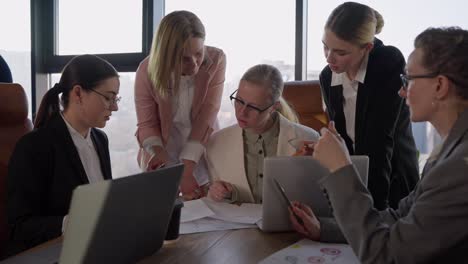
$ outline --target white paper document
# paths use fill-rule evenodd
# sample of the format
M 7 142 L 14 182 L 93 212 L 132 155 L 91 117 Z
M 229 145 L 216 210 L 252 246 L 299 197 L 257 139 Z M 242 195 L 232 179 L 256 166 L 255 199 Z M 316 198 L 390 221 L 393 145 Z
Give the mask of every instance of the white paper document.
M 186 234 L 204 232 L 224 230 L 238 229 L 249 228 L 257 228 L 257 225 L 248 224 L 234 223 L 208 217 L 180 224 L 180 228 L 179 233 L 182 234 Z
M 196 199 L 198 200 L 193 200 L 184 202 L 184 206 L 182 208 L 181 213 L 181 217 L 180 222 L 182 223 L 191 221 L 199 219 L 206 217 L 213 216 L 215 213 L 200 199 Z
M 358 264 L 360 263 L 349 245 L 345 244 L 337 244 L 316 242 L 307 239 L 303 239 L 292 245 L 273 254 L 258 263 L 261 264 L 309 264 L 313 263 L 328 264 Z
M 256 222 L 262 219 L 262 210 L 260 204 L 253 204 L 245 203 L 241 205 L 238 205 L 221 202 L 215 202 L 207 198 L 200 199 L 184 202 L 181 213 L 180 234 L 185 234 L 203 232 L 224 230 L 248 228 L 257 228 Z
M 262 211 L 261 204 L 244 203 L 240 205 L 226 203 L 220 202 L 215 202 L 206 198 L 202 198 L 203 202 L 215 213 L 210 217 L 221 220 L 237 223 L 250 224 L 254 224 L 259 221 L 262 217 Z

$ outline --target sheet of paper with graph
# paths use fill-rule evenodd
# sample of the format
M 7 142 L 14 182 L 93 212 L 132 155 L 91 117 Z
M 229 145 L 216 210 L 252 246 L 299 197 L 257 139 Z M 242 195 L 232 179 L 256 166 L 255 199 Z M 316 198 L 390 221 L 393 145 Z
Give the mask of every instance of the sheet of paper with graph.
M 360 263 L 349 245 L 345 244 L 336 244 L 316 242 L 307 239 L 303 239 L 288 247 L 276 252 L 258 263 L 261 264 L 300 264 L 304 263 L 311 264 L 349 264 Z

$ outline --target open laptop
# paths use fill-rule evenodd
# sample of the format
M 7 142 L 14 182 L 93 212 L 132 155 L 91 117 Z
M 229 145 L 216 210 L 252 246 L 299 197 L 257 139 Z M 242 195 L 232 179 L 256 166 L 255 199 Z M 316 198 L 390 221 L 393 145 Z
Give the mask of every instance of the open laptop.
M 7 263 L 30 263 L 34 259 L 33 263 L 46 263 L 50 264 L 60 260 L 59 263 L 133 263 L 155 253 L 163 244 L 174 205 L 184 165 L 180 164 L 174 166 L 121 178 L 79 186 L 74 190 L 70 207 L 68 224 L 61 247 L 56 244 L 10 258 Z
M 300 201 L 310 206 L 317 216 L 328 217 L 332 217 L 330 206 L 317 181 L 330 172 L 318 163 L 319 162 L 308 157 L 300 156 L 295 157 L 285 156 L 283 157 L 269 157 L 264 160 L 263 196 L 262 215 L 262 221 L 258 226 L 264 231 L 284 231 L 293 230 L 289 218 L 288 206 L 273 178 L 283 187 L 286 195 L 291 201 Z M 363 183 L 367 186 L 369 160 L 367 156 L 351 156 L 351 160 L 357 169 Z

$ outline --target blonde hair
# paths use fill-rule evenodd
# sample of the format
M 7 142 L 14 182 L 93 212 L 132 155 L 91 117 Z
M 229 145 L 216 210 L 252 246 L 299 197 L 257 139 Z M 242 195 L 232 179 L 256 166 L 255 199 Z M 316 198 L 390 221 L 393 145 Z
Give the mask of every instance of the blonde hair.
M 384 20 L 380 13 L 368 6 L 359 3 L 351 2 L 345 2 L 334 9 L 328 18 L 325 27 L 327 29 L 334 33 L 337 37 L 345 41 L 347 41 L 359 46 L 373 42 L 375 35 L 380 33 L 384 25 Z
M 298 119 L 296 114 L 286 101 L 282 96 L 284 85 L 282 75 L 279 70 L 275 67 L 271 65 L 264 64 L 260 64 L 252 67 L 247 70 L 242 77 L 240 81 L 245 81 L 262 86 L 263 87 L 269 89 L 271 95 L 271 99 L 272 103 L 279 101 L 280 103 L 280 107 L 279 112 L 286 118 L 292 122 L 298 123 Z
M 179 86 L 179 77 L 181 76 L 182 58 L 185 46 L 189 39 L 193 37 L 205 39 L 205 29 L 199 18 L 194 14 L 188 11 L 174 11 L 164 17 L 161 21 L 157 31 L 154 36 L 149 57 L 148 72 L 149 79 L 153 86 L 155 93 L 165 97 L 170 93 L 171 85 L 173 83 L 173 89 L 177 90 Z

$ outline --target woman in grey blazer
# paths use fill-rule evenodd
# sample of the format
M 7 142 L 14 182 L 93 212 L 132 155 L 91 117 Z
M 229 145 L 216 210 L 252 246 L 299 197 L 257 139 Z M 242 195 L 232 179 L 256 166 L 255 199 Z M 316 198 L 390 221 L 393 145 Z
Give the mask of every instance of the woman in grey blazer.
M 331 174 L 319 181 L 330 202 L 338 225 L 357 256 L 364 263 L 468 263 L 468 230 L 465 226 L 468 222 L 468 55 L 468 31 L 454 27 L 450 28 L 430 28 L 421 33 L 415 40 L 415 50 L 410 54 L 405 74 L 401 75 L 403 85 L 399 92 L 410 109 L 412 122 L 430 121 L 443 139 L 443 143 L 434 149 L 424 168 L 422 178 L 415 190 L 400 202 L 397 210 L 376 211 L 369 192 L 359 179 L 358 173 L 352 164 L 344 142 L 335 130 L 322 129 L 322 136 L 315 147 L 313 157 L 330 170 Z M 320 224 L 308 207 L 306 211 L 296 206 L 292 209 L 304 220 L 304 226 L 292 219 L 295 228 L 305 234 L 320 232 Z

